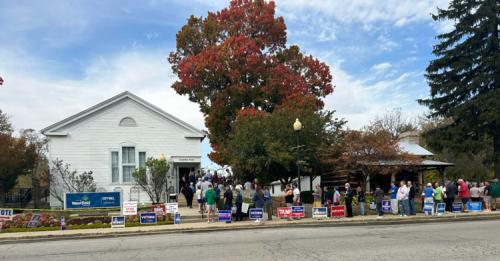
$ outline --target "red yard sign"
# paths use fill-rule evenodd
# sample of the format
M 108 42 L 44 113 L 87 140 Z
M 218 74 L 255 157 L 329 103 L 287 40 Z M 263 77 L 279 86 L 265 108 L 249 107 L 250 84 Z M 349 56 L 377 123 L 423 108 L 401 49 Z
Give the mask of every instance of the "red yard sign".
M 337 206 L 332 206 L 331 209 L 331 217 L 344 217 L 345 215 L 345 207 L 344 205 L 341 205 Z
M 160 204 L 156 205 L 152 205 L 151 207 L 151 211 L 157 213 L 159 215 L 164 215 L 166 212 L 165 205 L 163 204 Z
M 290 218 L 292 215 L 292 211 L 290 207 L 279 207 L 281 208 L 277 208 L 277 214 L 278 218 Z

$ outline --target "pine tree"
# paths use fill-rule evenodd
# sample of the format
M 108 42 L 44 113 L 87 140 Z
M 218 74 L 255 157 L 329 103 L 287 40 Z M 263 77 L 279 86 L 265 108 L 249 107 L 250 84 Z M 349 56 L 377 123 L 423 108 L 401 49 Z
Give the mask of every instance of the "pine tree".
M 437 21 L 450 20 L 455 22 L 454 29 L 450 32 L 438 35 L 439 42 L 434 47 L 433 53 L 437 58 L 428 64 L 426 76 L 431 88 L 430 97 L 418 101 L 431 109 L 431 117 L 442 117 L 451 119 L 451 124 L 440 129 L 441 136 L 451 140 L 468 142 L 489 140 L 493 148 L 492 159 L 496 177 L 500 179 L 500 48 L 499 44 L 500 0 L 452 0 L 447 10 L 439 9 L 433 19 Z

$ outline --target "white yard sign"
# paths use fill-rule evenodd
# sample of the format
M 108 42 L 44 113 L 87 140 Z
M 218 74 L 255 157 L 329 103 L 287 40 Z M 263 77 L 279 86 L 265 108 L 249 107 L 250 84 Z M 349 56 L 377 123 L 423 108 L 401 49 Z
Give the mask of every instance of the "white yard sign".
M 170 213 L 174 214 L 174 213 L 178 212 L 178 203 L 165 203 L 165 205 L 166 213 Z
M 122 213 L 124 216 L 131 215 L 137 215 L 137 211 L 138 207 L 137 208 L 138 202 L 136 201 L 124 201 L 123 204 L 122 209 Z

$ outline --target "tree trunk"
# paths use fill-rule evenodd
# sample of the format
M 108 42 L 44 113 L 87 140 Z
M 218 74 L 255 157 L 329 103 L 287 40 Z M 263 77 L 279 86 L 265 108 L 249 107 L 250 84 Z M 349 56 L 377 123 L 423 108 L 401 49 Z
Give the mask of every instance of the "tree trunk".
M 366 176 L 365 187 L 365 192 L 369 193 L 371 189 L 370 182 L 370 176 L 368 175 Z
M 500 181 L 500 130 L 497 129 L 495 132 L 495 136 L 493 137 L 494 143 L 493 153 L 494 163 L 495 178 L 499 179 Z

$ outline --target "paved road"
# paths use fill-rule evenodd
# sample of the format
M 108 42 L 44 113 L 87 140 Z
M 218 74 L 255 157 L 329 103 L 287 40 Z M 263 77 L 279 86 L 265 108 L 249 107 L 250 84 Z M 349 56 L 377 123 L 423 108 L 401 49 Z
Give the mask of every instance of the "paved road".
M 500 260 L 500 220 L 486 221 L 380 226 L 328 227 L 251 230 L 198 233 L 153 235 L 111 238 L 53 241 L 0 245 L 0 260 L 48 260 L 52 261 L 61 260 L 125 260 L 129 261 L 144 260 L 197 260 L 201 261 L 214 260 L 271 260 L 275 261 L 282 260 L 420 260 Z

